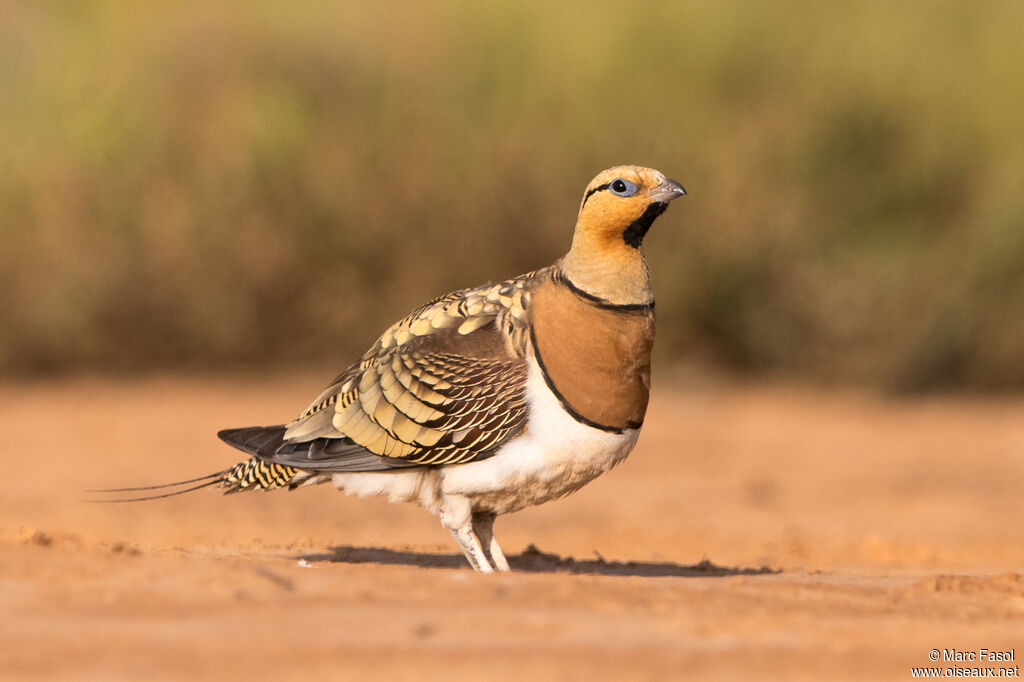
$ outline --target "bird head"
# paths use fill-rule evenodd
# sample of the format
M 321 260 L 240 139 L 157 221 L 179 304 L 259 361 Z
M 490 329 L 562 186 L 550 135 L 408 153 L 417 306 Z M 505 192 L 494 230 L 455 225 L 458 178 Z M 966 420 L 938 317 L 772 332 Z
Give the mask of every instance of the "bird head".
M 667 178 L 661 172 L 648 168 L 628 165 L 610 168 L 597 175 L 588 186 L 582 200 L 576 229 L 579 236 L 612 246 L 623 243 L 632 248 L 638 248 L 654 220 L 663 213 L 670 201 L 687 193 L 679 183 Z
M 616 304 L 649 303 L 653 301 L 648 269 L 640 248 L 644 237 L 654 221 L 667 208 L 668 202 L 686 194 L 683 186 L 653 169 L 629 165 L 613 167 L 600 173 L 591 181 L 583 196 L 570 251 L 561 261 L 559 266 L 562 273 L 575 287 L 591 295 Z

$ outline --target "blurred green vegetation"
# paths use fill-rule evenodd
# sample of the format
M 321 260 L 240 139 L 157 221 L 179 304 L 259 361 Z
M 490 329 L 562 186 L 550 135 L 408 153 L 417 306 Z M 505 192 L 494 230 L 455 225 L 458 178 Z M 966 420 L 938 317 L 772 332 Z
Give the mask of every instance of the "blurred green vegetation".
M 581 190 L 598 170 L 621 162 L 650 165 L 681 181 L 691 193 L 661 219 L 646 241 L 659 306 L 659 357 L 894 390 L 1024 387 L 1024 3 L 1017 1 L 695 3 L 353 2 L 141 3 L 86 1 L 0 4 L 0 371 L 7 376 L 82 369 L 121 370 L 325 363 L 340 369 L 388 324 L 430 296 L 547 265 L 567 249 Z

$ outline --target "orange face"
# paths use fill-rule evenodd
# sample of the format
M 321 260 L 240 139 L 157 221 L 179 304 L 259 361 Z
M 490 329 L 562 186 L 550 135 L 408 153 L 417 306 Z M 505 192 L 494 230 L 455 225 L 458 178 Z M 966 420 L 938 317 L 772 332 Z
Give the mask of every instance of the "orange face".
M 680 184 L 667 178 L 660 171 L 638 166 L 617 166 L 604 171 L 597 175 L 585 190 L 576 229 L 586 231 L 587 237 L 599 240 L 623 240 L 630 246 L 638 247 L 651 223 L 663 212 L 668 202 L 686 193 Z

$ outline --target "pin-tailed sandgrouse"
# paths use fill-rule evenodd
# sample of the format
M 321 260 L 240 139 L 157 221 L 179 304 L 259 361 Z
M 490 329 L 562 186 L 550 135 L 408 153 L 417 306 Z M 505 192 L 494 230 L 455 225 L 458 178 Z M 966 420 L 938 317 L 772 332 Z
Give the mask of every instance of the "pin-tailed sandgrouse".
M 352 495 L 386 495 L 392 501 L 415 502 L 440 516 L 475 570 L 508 570 L 508 563 L 491 531 L 496 516 L 552 500 L 574 491 L 623 460 L 636 443 L 648 403 L 651 351 L 654 338 L 654 300 L 641 244 L 649 228 L 670 202 L 686 193 L 680 184 L 649 168 L 620 165 L 598 174 L 584 192 L 569 253 L 551 266 L 496 284 L 452 292 L 423 305 L 386 330 L 358 362 L 341 373 L 296 420 L 284 425 L 227 429 L 217 435 L 252 458 L 200 481 L 236 490 L 302 486 L 328 482 Z

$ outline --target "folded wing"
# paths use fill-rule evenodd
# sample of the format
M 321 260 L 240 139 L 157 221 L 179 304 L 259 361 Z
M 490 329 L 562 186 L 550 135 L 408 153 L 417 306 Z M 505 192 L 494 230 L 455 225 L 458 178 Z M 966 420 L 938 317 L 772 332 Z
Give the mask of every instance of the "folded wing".
M 287 425 L 227 430 L 220 434 L 225 441 L 268 462 L 314 471 L 377 471 L 414 466 L 454 464 L 484 459 L 523 428 L 526 415 L 525 321 L 532 274 L 493 286 L 454 292 L 416 310 L 384 333 L 358 363 L 341 374 L 298 419 Z

